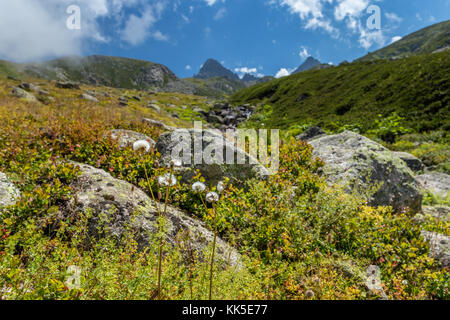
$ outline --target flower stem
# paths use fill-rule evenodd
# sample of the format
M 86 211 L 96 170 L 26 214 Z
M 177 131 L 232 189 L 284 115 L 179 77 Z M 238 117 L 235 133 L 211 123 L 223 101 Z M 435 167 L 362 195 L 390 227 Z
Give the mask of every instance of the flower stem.
M 209 295 L 209 300 L 213 299 L 212 298 L 213 277 L 213 269 L 214 261 L 215 251 L 217 236 L 217 226 L 215 205 L 213 201 L 212 205 L 213 207 L 214 231 L 214 235 L 212 252 L 210 266 L 210 276 Z
M 161 221 L 159 221 L 160 227 L 159 251 L 158 260 L 158 300 L 161 300 L 161 285 L 162 265 L 162 260 L 163 238 L 163 227 L 161 223 Z M 166 193 L 165 204 L 164 208 L 164 212 L 162 216 L 164 218 L 166 217 L 167 209 L 168 202 L 171 185 L 171 181 L 173 173 L 173 171 L 172 167 L 170 168 L 169 185 L 167 186 Z M 161 213 L 160 216 L 161 218 Z

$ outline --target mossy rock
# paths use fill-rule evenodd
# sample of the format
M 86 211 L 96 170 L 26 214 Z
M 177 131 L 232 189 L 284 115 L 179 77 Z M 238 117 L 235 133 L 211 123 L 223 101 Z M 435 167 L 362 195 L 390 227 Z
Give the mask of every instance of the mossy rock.
M 146 193 L 127 182 L 115 178 L 106 172 L 88 165 L 72 162 L 73 165 L 80 168 L 81 174 L 72 185 L 75 195 L 73 200 L 66 208 L 73 208 L 62 214 L 66 218 L 78 212 L 84 212 L 90 214 L 89 225 L 89 233 L 94 239 L 107 232 L 120 242 L 126 231 L 131 231 L 141 250 L 150 245 L 158 230 L 157 220 L 159 216 L 157 206 L 164 211 L 164 204 L 154 202 Z M 205 227 L 204 223 L 189 216 L 175 207 L 168 204 L 166 218 L 166 242 L 176 246 L 178 235 L 185 235 L 189 239 L 192 249 L 201 252 L 213 241 L 213 233 Z M 240 265 L 240 256 L 235 249 L 219 238 L 217 242 L 218 259 L 230 265 Z M 106 225 L 105 230 L 99 230 L 99 225 Z
M 340 134 L 323 137 L 312 141 L 311 145 L 315 148 L 313 154 L 325 162 L 323 173 L 331 184 L 336 183 L 344 185 L 349 192 L 356 190 L 368 196 L 367 200 L 370 205 L 377 206 L 392 206 L 394 210 L 399 211 L 409 207 L 413 212 L 420 212 L 423 196 L 411 170 L 407 167 L 406 163 L 390 151 L 381 145 L 365 137 L 353 132 L 347 131 Z

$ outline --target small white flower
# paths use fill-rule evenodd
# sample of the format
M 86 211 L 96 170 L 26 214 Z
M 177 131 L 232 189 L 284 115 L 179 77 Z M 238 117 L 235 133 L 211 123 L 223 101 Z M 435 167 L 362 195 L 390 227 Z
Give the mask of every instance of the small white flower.
M 213 192 L 209 192 L 206 196 L 206 201 L 210 203 L 217 202 L 219 199 L 219 195 L 217 193 Z
M 206 186 L 201 182 L 195 182 L 192 186 L 192 190 L 197 193 L 199 193 L 203 192 L 206 188 Z
M 139 140 L 135 142 L 134 142 L 133 146 L 133 150 L 136 151 L 144 150 L 147 154 L 151 148 L 151 146 L 149 142 L 144 140 Z
M 163 176 L 160 176 L 158 179 L 158 181 L 159 185 L 167 187 L 170 186 L 174 186 L 177 184 L 177 180 L 175 176 L 170 174 L 171 173 L 168 173 Z
M 223 192 L 224 190 L 224 183 L 221 181 L 220 181 L 217 186 L 217 191 L 219 194 Z

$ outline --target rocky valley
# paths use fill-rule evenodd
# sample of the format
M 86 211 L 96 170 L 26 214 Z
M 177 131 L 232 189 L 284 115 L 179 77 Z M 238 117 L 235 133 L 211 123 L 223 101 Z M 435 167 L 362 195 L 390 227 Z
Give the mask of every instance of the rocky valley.
M 210 58 L 193 78 L 180 79 L 166 66 L 146 61 L 104 56 L 70 57 L 37 63 L 0 62 L 0 291 L 0 299 L 166 299 L 170 300 L 235 299 L 249 300 L 346 299 L 433 299 L 448 300 L 450 245 L 450 135 L 450 79 L 449 22 L 445 22 L 411 35 L 388 47 L 353 62 L 332 66 L 310 57 L 292 75 L 279 79 L 248 74 L 241 77 Z M 279 144 L 272 134 L 268 140 L 271 155 L 278 153 L 279 171 L 271 172 L 251 151 L 251 140 L 239 146 L 232 135 L 242 129 L 250 130 L 279 129 Z M 172 157 L 180 147 L 214 155 L 227 150 L 232 160 L 242 158 L 246 163 L 216 161 L 197 163 L 189 157 L 181 161 Z M 79 285 L 67 282 L 68 268 L 75 266 L 82 276 Z M 203 124 L 201 131 L 194 128 L 194 122 Z M 380 270 L 375 282 L 373 270 Z

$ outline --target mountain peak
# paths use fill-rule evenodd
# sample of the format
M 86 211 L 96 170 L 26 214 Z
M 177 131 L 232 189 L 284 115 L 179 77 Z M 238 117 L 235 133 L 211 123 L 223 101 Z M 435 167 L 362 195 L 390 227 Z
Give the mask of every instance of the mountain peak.
M 225 77 L 238 80 L 240 78 L 230 70 L 224 67 L 221 63 L 214 59 L 210 58 L 204 64 L 197 75 L 195 75 L 195 78 L 201 79 L 205 79 L 221 77 Z
M 256 81 L 260 79 L 260 78 L 255 76 L 248 73 L 246 73 L 242 78 L 241 80 L 245 82 L 254 81 Z
M 311 56 L 309 56 L 302 65 L 298 68 L 292 73 L 294 74 L 309 70 L 317 66 L 323 64 L 318 60 L 316 59 Z

